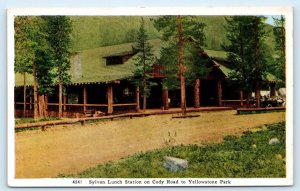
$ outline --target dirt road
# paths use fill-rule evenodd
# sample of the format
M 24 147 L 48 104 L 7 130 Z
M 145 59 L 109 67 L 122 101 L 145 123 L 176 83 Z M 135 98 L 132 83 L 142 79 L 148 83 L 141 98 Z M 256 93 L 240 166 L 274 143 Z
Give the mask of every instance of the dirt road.
M 201 117 L 181 119 L 172 119 L 170 115 L 160 115 L 128 119 L 117 119 L 113 121 L 105 121 L 87 124 L 85 126 L 77 125 L 56 126 L 43 131 L 38 130 L 34 131 L 27 131 L 16 133 L 15 141 L 16 143 L 16 178 L 44 178 L 55 177 L 60 174 L 67 174 L 80 172 L 86 169 L 111 160 L 116 160 L 138 152 L 159 148 L 167 145 L 186 144 L 197 144 L 205 142 L 220 142 L 225 135 L 236 135 L 240 134 L 246 130 L 260 126 L 264 124 L 279 122 L 285 120 L 285 112 L 275 113 L 244 115 L 235 115 L 236 111 L 220 111 L 218 112 L 200 112 Z

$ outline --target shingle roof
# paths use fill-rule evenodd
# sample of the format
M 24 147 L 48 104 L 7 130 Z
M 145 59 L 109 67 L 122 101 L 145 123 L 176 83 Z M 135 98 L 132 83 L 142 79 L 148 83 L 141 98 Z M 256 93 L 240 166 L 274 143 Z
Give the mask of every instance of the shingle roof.
M 112 65 L 106 65 L 106 57 L 117 56 L 121 56 L 128 53 L 133 53 L 132 47 L 135 43 L 127 43 L 123 44 L 101 47 L 81 51 L 74 54 L 70 57 L 71 65 L 70 73 L 71 75 L 71 82 L 74 84 L 104 83 L 125 79 L 132 77 L 134 68 L 135 67 L 134 60 L 135 55 L 128 60 L 122 64 Z M 220 70 L 223 72 L 226 77 L 230 76 L 231 69 L 214 60 L 216 58 L 226 59 L 226 54 L 224 51 L 206 50 L 204 51 L 213 59 L 214 63 L 219 66 Z M 160 39 L 154 39 L 149 41 L 153 47 L 154 55 L 159 59 L 162 43 Z M 15 76 L 15 86 L 23 86 L 24 80 L 23 82 L 24 77 L 22 74 L 16 73 Z M 27 74 L 26 83 L 27 86 L 33 85 L 33 78 L 31 74 Z M 268 74 L 266 77 L 267 80 L 271 82 L 278 81 L 274 75 Z
M 82 51 L 72 55 L 70 59 L 71 63 L 71 67 L 70 71 L 71 77 L 71 81 L 73 84 L 94 83 L 105 83 L 113 81 L 132 77 L 133 73 L 133 70 L 135 66 L 133 60 L 135 56 L 134 56 L 127 61 L 122 64 L 114 65 L 106 65 L 106 61 L 105 57 L 108 57 L 114 55 L 122 55 L 126 52 L 132 52 L 132 47 L 135 43 L 127 43 L 125 44 L 115 45 L 96 48 Z M 158 39 L 148 40 L 153 47 L 154 55 L 158 57 L 160 53 L 161 41 Z M 23 75 L 16 72 L 15 81 L 15 86 L 23 86 Z M 26 82 L 27 85 L 33 85 L 33 76 L 28 74 Z

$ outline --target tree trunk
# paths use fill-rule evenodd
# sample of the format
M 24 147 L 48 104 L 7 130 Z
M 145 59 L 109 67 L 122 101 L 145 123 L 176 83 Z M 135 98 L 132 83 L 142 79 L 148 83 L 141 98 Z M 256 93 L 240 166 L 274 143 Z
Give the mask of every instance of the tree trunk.
M 136 89 L 136 111 L 139 112 L 140 112 L 140 93 L 139 86 L 137 86 Z
M 61 118 L 62 116 L 62 80 L 59 80 L 59 112 L 58 117 Z
M 255 98 L 256 96 L 256 107 L 259 108 L 260 106 L 260 97 L 261 99 L 260 92 L 260 84 L 258 80 L 256 83 Z
M 200 79 L 196 79 L 194 85 L 194 106 L 195 108 L 199 108 L 200 106 Z
M 44 114 L 45 109 L 45 105 L 44 101 L 45 103 L 44 95 L 40 95 L 38 96 L 39 108 L 39 115 L 41 118 L 45 117 L 45 112 Z
M 63 97 L 63 111 L 67 111 L 66 110 L 67 96 L 65 94 Z
M 24 99 L 23 100 L 24 104 L 23 102 L 23 117 L 26 117 L 26 72 L 24 72 L 24 90 L 23 94 L 24 92 L 23 97 Z
M 249 108 L 250 97 L 249 92 L 248 90 L 246 93 L 246 107 Z
M 253 47 L 255 51 L 254 59 L 255 67 L 256 79 L 255 77 L 256 85 L 255 89 L 256 107 L 259 108 L 260 106 L 260 88 L 261 72 L 261 68 L 259 60 L 260 55 L 259 34 L 259 27 L 258 29 L 259 22 L 259 18 L 256 18 L 255 21 L 254 26 Z
M 35 120 L 39 118 L 38 111 L 38 102 L 37 87 L 37 74 L 36 63 L 34 63 L 33 67 L 34 83 L 33 87 L 34 89 L 34 118 Z
M 147 111 L 146 110 L 146 108 L 147 102 L 146 104 L 147 99 L 145 98 L 147 98 L 146 87 L 147 89 L 146 84 L 146 80 L 144 77 L 143 82 L 143 112 Z
M 180 68 L 179 67 L 180 74 L 179 72 L 180 77 L 180 81 L 181 97 L 181 108 L 184 115 L 186 112 L 186 100 L 185 87 L 184 66 L 182 62 L 183 54 L 183 40 L 182 33 L 181 16 L 179 15 L 177 16 L 178 28 L 178 64 Z
M 169 101 L 168 94 L 168 89 L 163 89 L 162 101 L 163 107 L 164 110 L 168 110 L 169 108 L 169 103 L 168 99 Z
M 271 83 L 269 84 L 270 88 L 270 97 L 272 97 L 276 96 L 276 83 Z
M 33 91 L 30 87 L 30 99 L 29 110 L 32 110 L 33 96 Z
M 240 90 L 240 106 L 243 107 L 243 101 L 244 99 L 243 90 Z
M 44 116 L 47 117 L 48 117 L 48 94 L 45 94 L 44 97 Z

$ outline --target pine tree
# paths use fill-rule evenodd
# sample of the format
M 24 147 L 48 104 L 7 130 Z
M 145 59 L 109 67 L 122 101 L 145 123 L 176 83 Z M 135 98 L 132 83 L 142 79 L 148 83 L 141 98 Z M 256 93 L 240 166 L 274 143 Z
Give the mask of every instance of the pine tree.
M 17 72 L 24 73 L 24 91 L 26 87 L 25 81 L 26 82 L 25 74 L 29 73 L 33 74 L 34 78 L 34 84 L 33 88 L 34 98 L 34 119 L 44 116 L 44 110 L 38 105 L 42 106 L 41 105 L 38 98 L 38 94 L 42 94 L 47 91 L 48 92 L 52 91 L 49 90 L 52 83 L 51 75 L 51 71 L 53 64 L 51 56 L 51 49 L 49 45 L 46 23 L 41 17 L 28 16 L 22 17 L 15 17 L 15 37 L 16 42 L 15 47 L 16 52 L 15 61 L 15 71 Z M 25 90 L 24 92 L 24 103 L 25 101 Z M 24 105 L 24 110 L 26 109 Z
M 31 19 L 27 16 L 20 16 L 15 18 L 14 28 L 15 28 L 15 62 L 14 67 L 15 65 L 15 72 L 17 72 L 24 75 L 24 81 L 23 85 L 24 93 L 23 99 L 24 97 L 23 106 L 23 116 L 27 115 L 26 114 L 26 94 L 27 96 L 26 89 L 26 73 L 32 73 L 33 60 L 34 54 L 32 47 L 32 42 L 30 38 L 30 25 Z
M 208 71 L 203 60 L 200 55 L 204 50 L 200 47 L 204 45 L 205 38 L 204 31 L 205 24 L 197 21 L 195 17 L 187 16 L 177 16 L 177 18 L 174 16 L 164 16 L 154 20 L 154 25 L 158 31 L 162 31 L 162 39 L 165 45 L 161 50 L 161 56 L 158 62 L 163 65 L 165 69 L 165 73 L 166 77 L 163 82 L 164 88 L 169 89 L 181 89 L 181 107 L 184 114 L 186 109 L 185 90 L 185 84 L 191 81 L 196 82 L 201 77 L 205 75 Z M 178 77 L 178 73 L 179 75 L 180 82 L 179 84 Z
M 36 34 L 32 34 L 35 36 L 33 38 L 36 43 L 34 50 L 35 50 L 34 55 L 34 92 L 35 112 L 38 112 L 38 117 L 47 117 L 47 97 L 53 90 L 54 77 L 53 72 L 54 63 L 53 50 L 49 42 L 52 37 L 49 34 L 48 26 L 48 22 L 42 17 L 34 17 L 35 21 Z
M 265 25 L 265 17 L 261 16 L 253 16 L 252 18 L 251 16 L 250 28 L 249 32 L 251 37 L 250 41 L 250 45 L 247 54 L 249 62 L 253 64 L 253 71 L 251 75 L 253 81 L 255 85 L 255 91 L 256 107 L 260 107 L 260 101 L 261 97 L 260 93 L 263 80 L 266 79 L 266 73 L 268 64 L 267 61 L 265 53 L 264 55 L 263 47 L 266 46 L 264 41 L 265 41 L 266 34 Z
M 230 73 L 230 78 L 239 80 L 239 87 L 241 91 L 245 91 L 247 96 L 247 106 L 249 103 L 249 96 L 252 90 L 251 78 L 250 74 L 252 70 L 252 66 L 251 63 L 248 63 L 246 55 L 247 49 L 249 45 L 251 37 L 248 34 L 249 26 L 250 20 L 251 22 L 251 17 L 247 16 L 234 16 L 226 18 L 227 26 L 226 24 L 227 36 L 228 41 L 229 39 L 229 44 L 223 45 L 223 49 L 227 52 L 227 59 L 231 64 L 233 69 L 234 69 L 232 73 Z
M 264 41 L 266 36 L 265 26 L 264 22 L 265 18 L 261 16 L 233 16 L 227 20 L 227 37 L 229 41 L 229 45 L 222 46 L 228 53 L 227 57 L 229 62 L 231 62 L 234 72 L 231 73 L 231 78 L 235 78 L 239 80 L 240 86 L 241 89 L 247 92 L 248 95 L 255 88 L 256 100 L 256 106 L 260 108 L 260 91 L 262 83 L 265 78 L 268 64 L 267 59 L 266 46 Z
M 54 75 L 56 76 L 59 86 L 59 116 L 61 119 L 62 115 L 62 105 L 63 89 L 63 85 L 69 82 L 70 80 L 70 76 L 69 72 L 70 66 L 69 55 L 70 57 L 71 40 L 70 35 L 72 31 L 72 26 L 70 18 L 66 16 L 48 16 L 43 18 L 48 22 L 48 28 L 50 39 L 49 37 L 49 42 L 53 51 L 53 56 L 55 61 L 55 65 L 56 71 Z
M 274 22 L 275 25 L 273 29 L 273 33 L 275 38 L 275 51 L 276 55 L 275 64 L 275 73 L 278 78 L 283 82 L 283 87 L 285 84 L 285 70 L 286 66 L 285 44 L 285 20 L 284 16 L 280 15 L 282 16 L 278 19 L 277 18 L 273 18 Z
M 148 81 L 152 78 L 149 74 L 149 73 L 152 69 L 153 63 L 154 65 L 154 60 L 155 58 L 153 54 L 152 47 L 148 41 L 147 42 L 148 38 L 147 32 L 145 29 L 145 25 L 143 17 L 141 20 L 141 24 L 139 30 L 137 34 L 137 41 L 134 47 L 134 50 L 137 51 L 137 55 L 135 59 L 135 66 L 134 74 L 136 81 L 137 86 L 141 86 L 142 87 L 143 99 L 143 111 L 145 112 L 147 104 L 147 96 L 150 90 L 149 86 L 153 85 Z
M 69 56 L 70 40 L 69 36 L 71 29 L 70 21 L 64 17 L 56 16 L 58 17 L 16 17 L 15 22 L 16 50 L 15 67 L 15 71 L 21 73 L 29 73 L 33 74 L 34 80 L 33 86 L 34 100 L 34 119 L 47 116 L 47 107 L 46 109 L 48 95 L 53 91 L 53 86 L 57 77 L 61 81 L 66 82 L 69 78 L 68 74 L 69 64 Z M 25 80 L 24 80 L 24 91 L 26 87 Z M 58 19 L 62 22 L 57 22 Z

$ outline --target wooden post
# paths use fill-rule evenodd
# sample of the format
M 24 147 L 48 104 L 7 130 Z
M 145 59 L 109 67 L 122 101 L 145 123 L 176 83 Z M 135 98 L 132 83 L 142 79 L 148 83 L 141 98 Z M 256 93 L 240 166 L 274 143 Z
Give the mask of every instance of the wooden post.
M 140 93 L 139 86 L 137 86 L 136 89 L 136 111 L 139 112 L 140 112 Z
M 270 88 L 270 97 L 272 97 L 276 96 L 276 83 L 271 83 L 269 84 Z
M 113 84 L 109 83 L 107 89 L 108 106 L 107 114 L 108 112 L 108 114 L 112 114 L 113 112 L 113 90 L 112 85 Z
M 168 93 L 168 89 L 163 89 L 163 91 L 162 95 L 163 93 L 162 98 L 163 108 L 164 110 L 168 110 L 169 108 L 169 104 L 168 99 L 169 101 Z
M 196 79 L 194 85 L 194 106 L 195 108 L 199 108 L 200 106 L 200 79 Z
M 65 94 L 63 97 L 63 111 L 67 111 L 66 110 L 67 96 Z
M 243 90 L 240 90 L 240 106 L 243 107 L 243 100 L 244 98 L 243 94 Z
M 217 84 L 217 100 L 218 106 L 222 106 L 222 80 L 220 79 L 218 79 Z
M 86 86 L 84 83 L 83 88 L 83 111 L 85 114 L 86 110 L 87 98 L 87 93 Z

